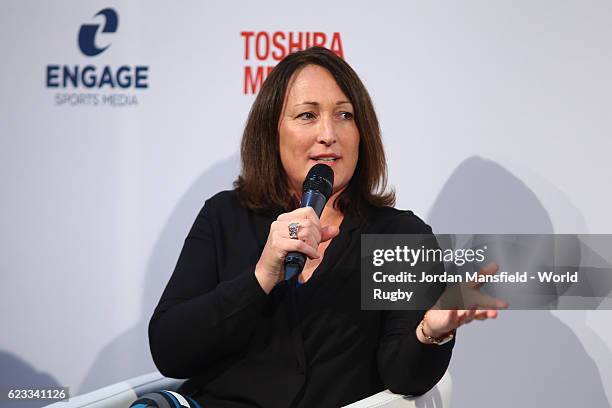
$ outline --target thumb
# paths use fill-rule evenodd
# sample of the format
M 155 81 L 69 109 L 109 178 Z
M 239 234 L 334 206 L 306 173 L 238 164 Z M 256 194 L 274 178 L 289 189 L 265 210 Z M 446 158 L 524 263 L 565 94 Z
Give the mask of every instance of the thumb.
M 321 229 L 321 242 L 323 242 L 327 241 L 336 237 L 339 233 L 340 232 L 338 227 L 333 225 L 328 225 L 330 226 L 326 226 Z

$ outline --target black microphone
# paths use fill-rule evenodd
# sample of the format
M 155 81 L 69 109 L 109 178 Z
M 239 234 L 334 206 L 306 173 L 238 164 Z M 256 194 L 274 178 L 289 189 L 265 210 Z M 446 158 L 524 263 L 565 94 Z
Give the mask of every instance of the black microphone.
M 313 166 L 308 173 L 303 184 L 303 195 L 301 201 L 301 207 L 312 207 L 319 218 L 320 217 L 324 207 L 331 194 L 333 189 L 334 175 L 332 167 L 320 163 Z M 284 260 L 285 276 L 285 280 L 289 280 L 302 272 L 306 259 L 305 255 L 299 252 L 289 252 Z

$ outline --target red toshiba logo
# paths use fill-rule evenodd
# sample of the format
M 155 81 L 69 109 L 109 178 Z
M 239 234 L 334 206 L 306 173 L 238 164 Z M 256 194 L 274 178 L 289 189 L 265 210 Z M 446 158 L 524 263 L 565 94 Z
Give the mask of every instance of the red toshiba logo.
M 240 34 L 244 41 L 244 58 L 247 62 L 244 68 L 244 83 L 243 90 L 244 94 L 256 94 L 259 90 L 265 79 L 277 62 L 283 59 L 288 54 L 315 46 L 322 46 L 328 48 L 340 57 L 344 58 L 342 43 L 340 33 L 336 32 L 329 34 L 322 32 L 289 32 L 277 31 L 272 33 L 265 31 L 242 31 Z

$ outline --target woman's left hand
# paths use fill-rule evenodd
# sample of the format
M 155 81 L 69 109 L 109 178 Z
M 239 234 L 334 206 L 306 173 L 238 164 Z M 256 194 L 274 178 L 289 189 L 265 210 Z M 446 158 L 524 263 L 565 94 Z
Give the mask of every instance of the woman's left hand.
M 465 284 L 461 289 L 464 296 L 464 302 L 468 305 L 468 309 L 459 309 L 441 310 L 437 304 L 426 312 L 424 319 L 424 323 L 423 328 L 419 325 L 416 332 L 418 339 L 423 343 L 432 343 L 422 334 L 436 338 L 443 338 L 461 326 L 469 323 L 475 320 L 495 319 L 498 314 L 498 309 L 504 309 L 508 306 L 505 301 L 485 295 L 479 291 L 481 284 Z M 479 273 L 489 275 L 495 274 L 499 269 L 499 265 L 492 263 L 482 267 Z

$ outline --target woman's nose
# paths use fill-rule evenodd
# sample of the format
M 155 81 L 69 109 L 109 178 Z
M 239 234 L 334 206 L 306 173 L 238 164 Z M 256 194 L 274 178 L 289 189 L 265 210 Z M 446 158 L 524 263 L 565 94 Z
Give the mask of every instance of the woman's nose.
M 320 122 L 320 129 L 319 129 L 317 141 L 326 145 L 330 145 L 336 142 L 337 137 L 336 128 L 334 123 L 333 118 L 328 117 L 324 117 Z

